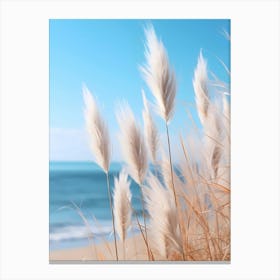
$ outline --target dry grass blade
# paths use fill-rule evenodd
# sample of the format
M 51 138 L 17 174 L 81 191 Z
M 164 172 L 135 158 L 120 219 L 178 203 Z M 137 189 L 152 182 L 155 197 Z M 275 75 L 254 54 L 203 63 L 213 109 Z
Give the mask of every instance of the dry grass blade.
M 203 229 L 206 241 L 206 246 L 208 254 L 210 258 L 210 260 L 213 260 L 213 258 L 210 246 L 211 237 L 208 223 L 207 222 L 200 211 L 196 209 L 196 208 L 190 200 L 185 196 L 183 197 L 185 201 L 191 208 L 196 215 L 195 216 L 197 219 L 199 223 L 202 227 Z
M 96 237 L 100 239 L 101 239 L 106 248 L 109 253 L 112 258 L 113 256 L 113 254 L 109 245 L 109 243 L 102 234 L 101 236 L 100 234 L 100 237 Z M 93 219 L 96 224 L 96 225 L 100 232 L 101 230 L 102 232 L 102 225 L 100 224 L 95 216 L 91 214 L 91 218 Z
M 208 185 L 214 187 L 215 187 L 227 193 L 230 193 L 230 189 L 229 188 L 217 183 L 213 182 L 207 182 Z
M 137 214 L 135 214 L 137 222 L 139 228 L 143 239 L 146 246 L 147 251 L 149 260 L 153 260 L 153 261 L 155 260 L 151 250 L 149 247 L 147 238 L 146 238 L 142 229 L 142 227 L 139 221 Z
M 98 252 L 95 243 L 93 241 L 93 237 L 94 237 L 90 227 L 90 225 L 88 221 L 80 208 L 77 204 L 72 201 L 72 203 L 79 216 L 80 216 L 87 230 L 87 236 L 89 244 L 94 247 L 94 251 L 96 256 L 98 256 Z

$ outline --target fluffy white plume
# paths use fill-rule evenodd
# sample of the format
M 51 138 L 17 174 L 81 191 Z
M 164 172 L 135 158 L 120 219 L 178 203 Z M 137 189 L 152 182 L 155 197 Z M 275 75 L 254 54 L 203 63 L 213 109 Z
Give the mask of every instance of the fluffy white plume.
M 205 136 L 206 159 L 209 166 L 212 170 L 211 178 L 216 178 L 219 170 L 219 166 L 222 155 L 221 145 L 222 131 L 221 117 L 220 104 L 218 99 L 214 100 L 215 101 L 210 100 L 209 89 L 209 82 L 207 74 L 207 64 L 203 57 L 202 53 L 201 51 L 198 60 L 197 66 L 194 73 L 193 86 L 195 91 L 196 101 L 196 105 L 199 117 L 202 124 L 204 128 Z
M 149 187 L 144 188 L 144 194 L 147 205 L 147 209 L 149 213 L 150 217 L 150 224 L 152 231 L 151 233 L 157 249 L 162 256 L 168 257 L 168 253 L 181 252 L 182 247 L 176 209 L 173 197 L 170 192 L 170 191 L 163 187 L 159 180 L 153 175 L 149 173 L 149 176 L 147 180 Z
M 96 163 L 107 173 L 109 168 L 110 160 L 110 139 L 108 130 L 106 125 L 100 113 L 95 99 L 85 85 L 83 88 L 83 94 L 85 106 L 84 114 L 86 123 L 87 130 L 89 134 L 90 144 L 91 149 L 95 157 Z
M 203 57 L 202 52 L 200 52 L 196 69 L 195 69 L 193 81 L 193 85 L 195 93 L 196 101 L 196 105 L 199 117 L 202 124 L 205 125 L 208 115 L 209 99 L 208 86 L 207 65 L 207 64 Z
M 128 174 L 123 170 L 122 170 L 119 175 L 119 179 L 115 177 L 114 182 L 114 210 L 116 230 L 122 242 L 126 239 L 126 234 L 127 230 L 130 225 L 132 212 L 131 203 L 130 181 L 128 179 Z
M 223 110 L 224 118 L 225 132 L 225 136 L 223 140 L 224 152 L 224 165 L 229 166 L 230 164 L 230 106 L 228 101 L 224 95 L 223 98 Z M 230 171 L 228 167 L 227 167 L 223 174 L 222 179 L 225 179 L 228 183 L 230 180 Z
M 156 163 L 157 159 L 157 155 L 159 144 L 159 137 L 157 129 L 155 124 L 152 118 L 151 113 L 149 109 L 148 102 L 146 98 L 145 93 L 146 92 L 142 91 L 143 102 L 144 106 L 143 114 L 144 126 L 144 132 L 146 140 L 149 150 L 151 159 L 154 164 Z
M 167 53 L 162 42 L 157 38 L 153 27 L 151 26 L 145 30 L 146 38 L 146 48 L 145 53 L 146 61 L 146 65 L 140 68 L 149 87 L 156 101 L 156 106 L 157 112 L 164 120 L 168 122 L 171 120 L 174 110 L 175 104 L 176 88 L 176 84 L 175 73 L 170 67 Z
M 223 97 L 223 113 L 227 120 L 229 121 L 230 119 L 230 108 L 229 103 L 225 95 Z
M 117 113 L 117 118 L 121 131 L 119 137 L 123 155 L 126 162 L 128 166 L 129 173 L 131 176 L 139 185 L 142 184 L 146 174 L 148 165 L 147 153 L 147 149 L 145 144 L 144 137 L 139 126 L 136 122 L 133 114 L 130 108 L 127 104 L 124 104 Z

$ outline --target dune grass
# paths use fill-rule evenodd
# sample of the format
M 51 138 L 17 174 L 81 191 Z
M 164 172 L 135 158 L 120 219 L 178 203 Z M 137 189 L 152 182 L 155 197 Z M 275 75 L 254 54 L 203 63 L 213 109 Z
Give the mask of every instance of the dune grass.
M 197 113 L 203 128 L 203 133 L 197 130 L 184 138 L 178 134 L 179 143 L 171 143 L 169 133 L 170 121 L 175 110 L 176 88 L 176 76 L 170 65 L 165 47 L 157 37 L 151 25 L 145 30 L 146 38 L 146 63 L 141 67 L 141 71 L 153 97 L 153 101 L 149 102 L 143 92 L 143 113 L 144 125 L 143 129 L 136 121 L 132 112 L 127 103 L 116 112 L 120 128 L 120 135 L 119 139 L 125 163 L 124 169 L 115 180 L 115 188 L 113 200 L 108 185 L 108 193 L 112 215 L 114 235 L 115 260 L 119 259 L 116 239 L 118 237 L 122 245 L 122 258 L 128 260 L 134 260 L 126 255 L 126 232 L 133 221 L 132 217 L 135 212 L 131 204 L 131 196 L 127 174 L 138 184 L 141 191 L 144 225 L 140 225 L 139 218 L 136 214 L 136 219 L 146 250 L 146 259 L 152 261 L 156 260 L 187 261 L 230 261 L 230 112 L 228 99 L 229 91 L 222 81 L 211 81 L 208 76 L 207 63 L 201 51 L 198 57 L 197 65 L 194 70 L 193 81 Z M 84 99 L 87 110 L 85 114 L 92 150 L 96 161 L 108 176 L 110 161 L 110 140 L 109 133 L 91 94 L 87 88 Z M 166 137 L 168 145 L 165 152 L 151 113 L 159 114 L 166 127 Z M 175 144 L 181 148 L 183 160 L 175 164 L 172 157 L 172 148 Z M 149 158 L 157 171 L 152 173 L 149 169 Z M 106 254 L 101 252 L 102 259 Z M 149 213 L 147 218 L 145 212 Z

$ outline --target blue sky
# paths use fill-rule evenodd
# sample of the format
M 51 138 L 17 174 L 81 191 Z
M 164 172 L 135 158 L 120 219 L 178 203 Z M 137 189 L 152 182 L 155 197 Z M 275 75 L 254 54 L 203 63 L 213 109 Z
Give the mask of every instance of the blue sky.
M 144 29 L 149 23 L 154 26 L 157 36 L 161 38 L 167 50 L 171 65 L 175 69 L 178 85 L 178 89 L 176 101 L 176 112 L 170 126 L 173 144 L 175 142 L 179 134 L 186 135 L 190 129 L 191 122 L 186 111 L 191 111 L 195 122 L 199 124 L 194 108 L 194 93 L 192 85 L 193 72 L 196 66 L 198 56 L 201 49 L 210 69 L 223 81 L 229 82 L 229 78 L 219 58 L 230 68 L 230 43 L 223 34 L 224 30 L 230 34 L 230 20 L 224 20 L 86 20 L 50 20 L 49 24 L 50 46 L 50 160 L 92 160 L 92 156 L 88 146 L 88 141 L 85 129 L 83 109 L 82 86 L 84 82 L 98 100 L 102 113 L 108 124 L 113 144 L 113 160 L 120 160 L 121 157 L 117 140 L 118 127 L 115 115 L 118 104 L 125 99 L 131 107 L 138 121 L 142 123 L 142 104 L 141 89 L 144 89 L 149 100 L 153 100 L 139 70 L 139 66 L 144 64 L 144 44 L 145 40 Z M 164 132 L 162 120 L 155 115 L 155 119 L 160 131 Z

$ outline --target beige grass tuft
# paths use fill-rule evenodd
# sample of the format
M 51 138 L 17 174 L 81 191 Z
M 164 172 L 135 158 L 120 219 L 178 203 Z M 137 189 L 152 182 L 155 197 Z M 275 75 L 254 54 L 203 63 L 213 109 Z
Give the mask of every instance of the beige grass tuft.
M 168 148 L 168 159 L 163 150 L 158 152 L 158 135 L 151 117 L 151 112 L 144 92 L 143 97 L 144 108 L 143 113 L 145 128 L 146 143 L 141 130 L 129 106 L 124 104 L 117 113 L 117 117 L 120 128 L 120 143 L 129 174 L 139 185 L 141 192 L 142 211 L 145 225 L 145 233 L 136 213 L 137 223 L 141 232 L 142 240 L 146 247 L 146 254 L 145 259 L 155 260 L 230 261 L 230 113 L 229 102 L 225 97 L 223 92 L 229 95 L 226 84 L 216 79 L 215 83 L 211 82 L 208 77 L 207 63 L 201 52 L 194 72 L 193 81 L 196 103 L 196 110 L 203 127 L 202 131 L 196 128 L 184 138 L 180 135 L 180 145 L 183 158 L 179 165 L 172 161 L 170 137 L 168 128 L 175 108 L 176 82 L 174 71 L 170 67 L 166 51 L 162 42 L 157 37 L 152 26 L 146 29 L 146 65 L 141 68 L 147 83 L 154 97 L 156 111 L 163 119 L 165 123 Z M 110 151 L 106 149 L 110 147 L 109 134 L 97 108 L 96 103 L 86 88 L 84 95 L 86 110 L 85 115 L 92 142 L 95 146 L 93 150 L 98 163 L 107 174 L 108 194 L 110 189 L 108 173 L 110 158 Z M 131 201 L 131 195 L 129 189 L 128 173 L 122 171 L 115 183 L 113 225 L 115 216 L 117 232 L 125 245 L 127 228 L 130 223 L 131 209 L 129 205 Z M 161 174 L 156 177 L 150 171 L 147 178 L 148 166 L 148 148 L 153 162 L 157 161 L 160 167 Z M 145 209 L 150 215 L 146 221 Z M 117 257 L 117 245 L 115 248 Z
M 150 217 L 150 226 L 152 230 L 153 245 L 160 253 L 162 257 L 167 258 L 171 254 L 175 252 L 182 253 L 182 246 L 180 234 L 176 208 L 172 194 L 168 189 L 164 188 L 158 179 L 150 173 L 147 180 L 149 187 L 145 188 L 144 191 L 145 199 L 147 203 L 147 209 L 149 213 Z

